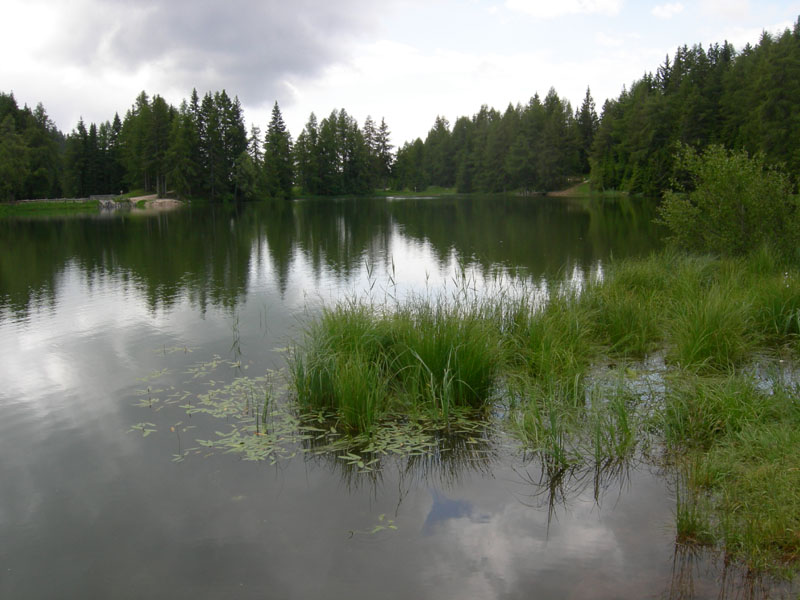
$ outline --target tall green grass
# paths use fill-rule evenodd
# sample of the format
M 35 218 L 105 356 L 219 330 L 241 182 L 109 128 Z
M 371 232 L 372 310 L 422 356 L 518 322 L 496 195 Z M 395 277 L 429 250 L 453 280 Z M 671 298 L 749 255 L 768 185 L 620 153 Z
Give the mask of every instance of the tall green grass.
M 390 330 L 391 345 L 388 349 L 392 368 L 402 391 L 410 401 L 427 405 L 445 417 L 453 407 L 482 408 L 490 398 L 501 361 L 497 330 L 478 310 L 441 302 L 419 301 L 401 309 L 386 322 Z
M 719 544 L 730 558 L 744 562 L 750 569 L 791 575 L 800 559 L 800 405 L 797 387 L 773 383 L 772 389 L 756 385 L 752 379 L 744 376 L 701 378 L 694 379 L 690 384 L 681 383 L 678 390 L 669 395 L 665 415 L 665 439 L 684 456 L 682 476 L 686 483 L 678 494 L 677 522 L 679 539 L 708 545 Z
M 593 305 L 595 317 L 595 333 L 598 343 L 606 347 L 610 355 L 635 359 L 642 358 L 649 352 L 663 345 L 664 315 L 663 307 L 664 299 L 670 288 L 673 275 L 670 269 L 670 262 L 676 260 L 672 255 L 653 256 L 637 261 L 622 261 L 610 264 L 602 281 L 594 282 L 587 291 L 586 301 Z
M 467 287 L 447 298 L 418 298 L 388 306 L 348 300 L 326 310 L 309 325 L 291 360 L 292 385 L 300 407 L 328 413 L 338 428 L 350 434 L 371 436 L 386 420 L 434 419 L 440 425 L 465 410 L 488 411 L 499 404 L 510 428 L 554 477 L 584 465 L 621 465 L 636 455 L 641 441 L 659 434 L 671 465 L 678 465 L 681 483 L 676 493 L 676 528 L 678 541 L 723 548 L 728 555 L 757 569 L 775 569 L 786 564 L 800 565 L 800 402 L 797 388 L 786 386 L 776 374 L 768 381 L 756 363 L 800 350 L 800 271 L 764 247 L 746 258 L 725 259 L 666 252 L 643 259 L 614 262 L 603 269 L 602 277 L 585 280 L 579 290 L 569 282 L 549 284 L 550 295 L 504 288 L 491 297 L 470 293 Z M 664 387 L 657 402 L 630 382 L 638 377 L 636 364 L 656 352 L 665 359 Z
M 593 334 L 596 312 L 590 304 L 583 301 L 580 295 L 573 291 L 554 292 L 547 304 L 526 314 L 517 316 L 514 332 L 510 337 L 507 348 L 511 362 L 523 369 L 524 373 L 531 378 L 536 387 L 544 388 L 550 394 L 556 394 L 565 398 L 579 398 L 585 373 L 598 353 Z
M 293 387 L 300 405 L 307 408 L 332 410 L 350 431 L 367 431 L 376 420 L 391 412 L 425 411 L 429 416 L 446 417 L 456 408 L 480 409 L 486 406 L 493 392 L 501 360 L 496 330 L 473 309 L 465 312 L 462 306 L 438 301 L 418 300 L 390 313 L 356 302 L 344 303 L 325 311 L 307 330 L 304 342 L 295 350 L 291 363 Z

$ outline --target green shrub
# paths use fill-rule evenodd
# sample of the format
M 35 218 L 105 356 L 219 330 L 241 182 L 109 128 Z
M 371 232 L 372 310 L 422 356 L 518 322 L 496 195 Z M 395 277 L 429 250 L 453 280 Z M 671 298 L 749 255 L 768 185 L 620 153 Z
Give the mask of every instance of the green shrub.
M 773 246 L 783 255 L 796 255 L 800 232 L 798 214 L 798 202 L 792 194 L 792 183 L 787 175 L 773 168 L 766 166 L 762 155 L 750 156 L 744 151 L 729 151 L 719 145 L 712 145 L 701 154 L 686 145 L 681 147 L 676 158 L 677 169 L 684 174 L 687 184 L 675 184 L 675 190 L 666 192 L 660 210 L 661 222 L 669 228 L 672 242 L 679 247 L 693 251 L 717 253 L 723 255 L 743 255 L 764 244 Z

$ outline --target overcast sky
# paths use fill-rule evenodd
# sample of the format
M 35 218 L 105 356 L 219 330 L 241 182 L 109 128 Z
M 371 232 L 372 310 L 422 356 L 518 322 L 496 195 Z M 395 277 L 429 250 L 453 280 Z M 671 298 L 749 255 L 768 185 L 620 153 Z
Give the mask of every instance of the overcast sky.
M 122 117 L 141 90 L 160 95 L 176 105 L 196 87 L 200 93 L 224 89 L 241 100 L 247 121 L 265 129 L 273 103 L 277 100 L 292 134 L 296 138 L 313 110 L 320 119 L 342 106 L 362 124 L 366 116 L 385 117 L 395 145 L 427 133 L 439 113 L 452 122 L 459 116 L 475 114 L 483 103 L 502 110 L 510 103 L 525 102 L 537 92 L 543 97 L 551 87 L 578 107 L 589 85 L 599 111 L 605 98 L 616 97 L 624 86 L 657 67 L 678 45 L 730 41 L 739 49 L 746 43 L 757 43 L 762 31 L 779 31 L 794 24 L 800 14 L 800 1 L 706 0 L 693 1 L 573 0 L 224 0 L 4 0 L 0 28 L 0 91 L 14 93 L 19 105 L 41 102 L 62 131 L 71 131 L 81 115 L 88 123 L 110 120 L 117 111 Z

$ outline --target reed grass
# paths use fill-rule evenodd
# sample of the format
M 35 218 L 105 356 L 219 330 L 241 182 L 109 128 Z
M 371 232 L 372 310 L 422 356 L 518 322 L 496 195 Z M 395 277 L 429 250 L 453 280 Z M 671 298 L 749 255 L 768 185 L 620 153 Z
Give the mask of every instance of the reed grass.
M 546 298 L 523 289 L 501 290 L 491 298 L 472 295 L 467 285 L 447 298 L 416 298 L 389 306 L 347 300 L 325 311 L 308 327 L 304 341 L 293 352 L 291 368 L 294 391 L 302 408 L 330 411 L 339 429 L 368 439 L 386 420 L 427 418 L 442 423 L 468 409 L 486 413 L 500 401 L 511 430 L 554 476 L 586 464 L 624 464 L 639 453 L 641 440 L 661 435 L 671 464 L 678 464 L 682 479 L 675 496 L 677 541 L 720 547 L 731 557 L 760 570 L 800 564 L 800 407 L 798 389 L 785 386 L 776 375 L 770 380 L 752 366 L 777 352 L 800 351 L 800 272 L 764 247 L 746 258 L 724 259 L 667 252 L 640 260 L 615 262 L 604 269 L 604 275 L 581 286 L 553 285 Z M 655 403 L 629 382 L 638 376 L 628 361 L 644 359 L 655 351 L 666 357 L 664 399 Z
M 681 480 L 680 476 L 675 494 L 676 500 L 675 518 L 676 522 L 676 540 L 679 544 L 695 546 L 713 546 L 717 540 L 711 520 L 711 512 L 709 508 L 709 501 L 705 495 L 701 495 L 697 488 Z
M 389 351 L 392 367 L 401 388 L 411 401 L 428 405 L 441 415 L 446 416 L 453 407 L 481 408 L 487 403 L 494 387 L 500 363 L 497 329 L 475 309 L 440 302 L 419 301 L 401 309 L 387 321 L 392 342 Z
M 744 561 L 754 570 L 777 569 L 800 559 L 800 446 L 799 421 L 774 425 L 762 425 L 746 429 L 723 441 L 703 458 L 703 468 L 707 473 L 709 489 L 715 493 L 715 513 L 719 515 L 719 537 L 723 538 L 727 554 Z
M 669 356 L 681 368 L 703 372 L 719 372 L 731 370 L 739 365 L 754 352 L 757 345 L 757 333 L 751 324 L 752 309 L 747 295 L 733 285 L 713 283 L 707 290 L 690 282 L 679 289 L 669 308 L 669 336 L 672 346 Z
M 527 375 L 547 388 L 548 393 L 555 393 L 567 399 L 580 397 L 585 373 L 598 354 L 593 335 L 596 313 L 590 303 L 584 302 L 579 294 L 572 290 L 554 294 L 545 306 L 526 315 L 517 317 L 515 332 L 509 341 L 512 361 L 522 368 Z
M 760 390 L 751 376 L 739 374 L 711 377 L 700 377 L 693 373 L 683 373 L 673 374 L 663 413 L 665 440 L 674 447 L 708 449 L 721 438 L 735 434 L 755 424 L 776 416 L 784 407 L 785 402 L 776 402 L 774 397 Z
M 770 386 L 757 384 L 753 377 L 742 375 L 705 377 L 689 374 L 674 381 L 664 410 L 665 440 L 686 459 L 683 471 L 686 484 L 678 496 L 677 524 L 679 537 L 708 544 L 719 543 L 730 558 L 741 561 L 755 571 L 791 574 L 800 559 L 800 408 L 797 385 L 788 386 L 774 380 Z
M 419 300 L 399 308 L 395 313 L 382 312 L 359 302 L 344 303 L 326 311 L 306 330 L 305 343 L 295 350 L 291 366 L 294 389 L 301 407 L 334 410 L 349 430 L 363 432 L 387 412 L 426 410 L 430 416 L 446 417 L 456 408 L 480 409 L 487 405 L 496 383 L 500 360 L 496 329 L 473 309 L 465 311 L 462 306 L 436 301 Z

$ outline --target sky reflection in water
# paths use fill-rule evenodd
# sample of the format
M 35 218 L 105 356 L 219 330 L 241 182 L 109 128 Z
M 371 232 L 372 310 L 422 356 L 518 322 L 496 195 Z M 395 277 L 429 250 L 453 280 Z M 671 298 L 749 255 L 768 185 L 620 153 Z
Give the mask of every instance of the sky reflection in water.
M 644 467 L 611 476 L 596 499 L 593 473 L 571 473 L 552 505 L 548 491 L 538 484 L 539 465 L 526 459 L 509 440 L 497 440 L 484 460 L 410 466 L 398 458 L 372 479 L 348 479 L 336 461 L 302 454 L 272 466 L 225 455 L 193 455 L 177 464 L 170 457 L 227 424 L 161 402 L 171 392 L 203 393 L 214 382 L 282 367 L 286 348 L 320 305 L 350 295 L 393 300 L 428 291 L 456 292 L 461 268 L 473 287 L 494 293 L 496 280 L 522 280 L 535 290 L 567 276 L 578 280 L 599 269 L 612 256 L 638 255 L 658 246 L 659 236 L 644 206 L 503 198 L 469 200 L 296 202 L 290 207 L 198 208 L 148 217 L 0 222 L 0 238 L 7 251 L 0 259 L 0 460 L 4 483 L 0 487 L 0 597 L 347 598 L 659 597 L 670 593 L 673 557 L 671 499 L 668 482 Z M 223 365 L 207 378 L 193 379 L 188 369 L 215 356 L 242 361 L 239 370 Z M 696 597 L 717 597 L 712 574 L 696 578 Z M 157 431 L 145 439 L 131 424 L 152 421 Z M 371 532 L 376 525 L 390 521 L 398 528 Z M 134 406 L 149 397 L 160 397 L 153 407 Z

